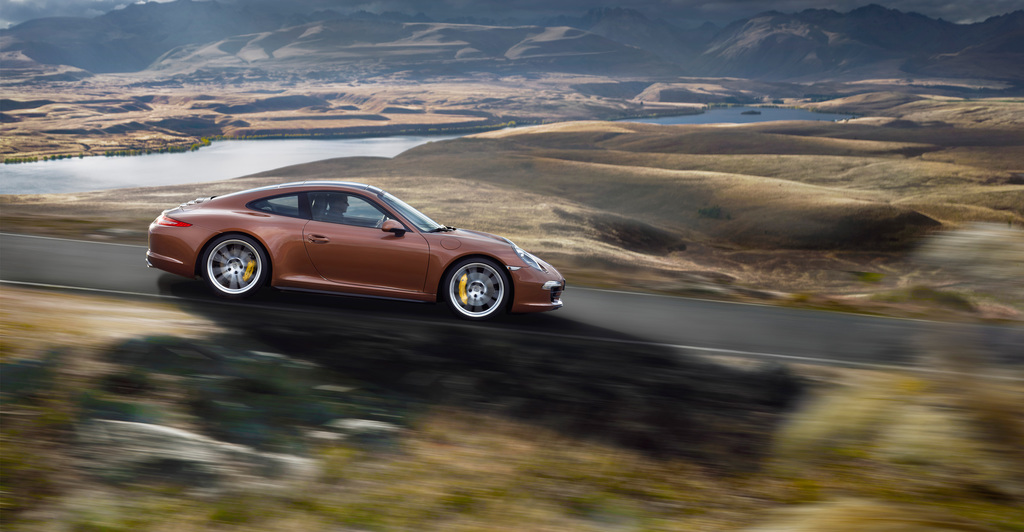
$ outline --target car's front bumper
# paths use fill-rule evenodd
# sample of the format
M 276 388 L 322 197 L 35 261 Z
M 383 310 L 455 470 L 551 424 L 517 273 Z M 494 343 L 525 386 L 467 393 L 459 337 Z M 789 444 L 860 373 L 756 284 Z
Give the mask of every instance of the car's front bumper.
M 513 303 L 510 310 L 514 313 L 524 313 L 549 311 L 561 308 L 563 304 L 561 297 L 565 287 L 565 280 L 558 271 L 544 263 L 545 272 L 527 267 L 516 269 L 510 269 L 510 273 L 514 280 L 515 290 Z

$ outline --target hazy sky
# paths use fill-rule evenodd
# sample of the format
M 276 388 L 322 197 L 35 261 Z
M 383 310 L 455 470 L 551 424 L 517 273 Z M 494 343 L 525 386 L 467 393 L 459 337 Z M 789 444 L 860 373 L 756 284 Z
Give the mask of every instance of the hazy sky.
M 422 12 L 436 19 L 458 16 L 489 17 L 499 19 L 507 17 L 530 20 L 536 20 L 559 15 L 580 15 L 595 7 L 628 7 L 639 10 L 649 16 L 695 25 L 709 20 L 720 25 L 768 10 L 794 12 L 812 8 L 825 8 L 846 12 L 870 3 L 876 3 L 902 11 L 912 11 L 954 22 L 974 22 L 1024 8 L 1024 0 L 723 0 L 304 0 L 304 2 L 322 9 L 330 8 L 345 12 L 361 9 L 373 12 L 396 11 L 412 14 Z M 0 28 L 42 16 L 95 16 L 125 5 L 125 0 L 0 0 Z M 218 0 L 223 3 L 236 2 L 262 2 L 277 6 L 298 4 L 285 0 Z

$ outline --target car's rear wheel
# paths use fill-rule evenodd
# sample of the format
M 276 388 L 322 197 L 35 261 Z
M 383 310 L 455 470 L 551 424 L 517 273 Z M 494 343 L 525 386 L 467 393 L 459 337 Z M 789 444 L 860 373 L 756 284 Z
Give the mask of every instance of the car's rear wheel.
M 446 303 L 461 318 L 472 320 L 482 320 L 490 318 L 500 313 L 506 308 L 511 292 L 511 283 L 503 268 L 492 261 L 480 258 L 470 258 L 457 263 L 450 271 L 443 284 Z
M 252 295 L 265 283 L 269 270 L 269 260 L 262 246 L 252 238 L 244 235 L 224 235 L 211 242 L 207 247 L 202 260 L 202 267 L 203 276 L 216 294 L 231 298 L 243 298 Z

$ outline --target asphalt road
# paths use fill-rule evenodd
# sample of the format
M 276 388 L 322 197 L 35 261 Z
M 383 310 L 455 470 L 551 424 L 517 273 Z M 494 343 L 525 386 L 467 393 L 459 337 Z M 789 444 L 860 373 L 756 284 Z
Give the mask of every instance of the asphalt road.
M 923 371 L 950 371 L 923 363 L 930 349 L 958 350 L 1008 368 L 1000 378 L 1024 380 L 1020 370 L 1024 360 L 1024 327 L 1003 325 L 953 324 L 918 320 L 896 319 L 581 288 L 572 286 L 570 278 L 562 309 L 551 313 L 506 316 L 484 324 L 466 324 L 467 330 L 480 335 L 495 327 L 522 330 L 525 334 L 604 339 L 611 342 L 660 345 L 699 354 L 728 355 L 773 361 L 878 368 L 914 366 Z M 125 297 L 179 299 L 213 305 L 239 305 L 214 298 L 200 281 L 190 280 L 145 267 L 145 247 L 7 234 L 0 234 L 0 280 L 6 286 L 26 286 L 62 290 L 98 292 Z M 368 315 L 385 321 L 424 320 L 450 323 L 456 320 L 444 306 L 266 290 L 242 305 L 280 308 L 287 311 Z

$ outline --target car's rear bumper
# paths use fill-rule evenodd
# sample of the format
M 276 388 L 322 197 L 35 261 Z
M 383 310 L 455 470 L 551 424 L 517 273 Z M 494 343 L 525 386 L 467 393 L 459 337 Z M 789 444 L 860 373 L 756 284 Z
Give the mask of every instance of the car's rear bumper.
M 152 250 L 147 250 L 146 257 L 147 266 L 151 268 L 156 268 L 183 276 L 190 277 L 194 275 L 194 266 L 185 264 L 180 260 L 154 253 Z
M 151 225 L 149 233 L 149 244 L 146 255 L 146 262 L 151 267 L 160 269 L 183 277 L 194 278 L 196 274 L 197 253 L 205 241 L 209 239 L 214 233 L 205 229 L 194 226 L 185 228 L 177 227 L 166 227 Z

